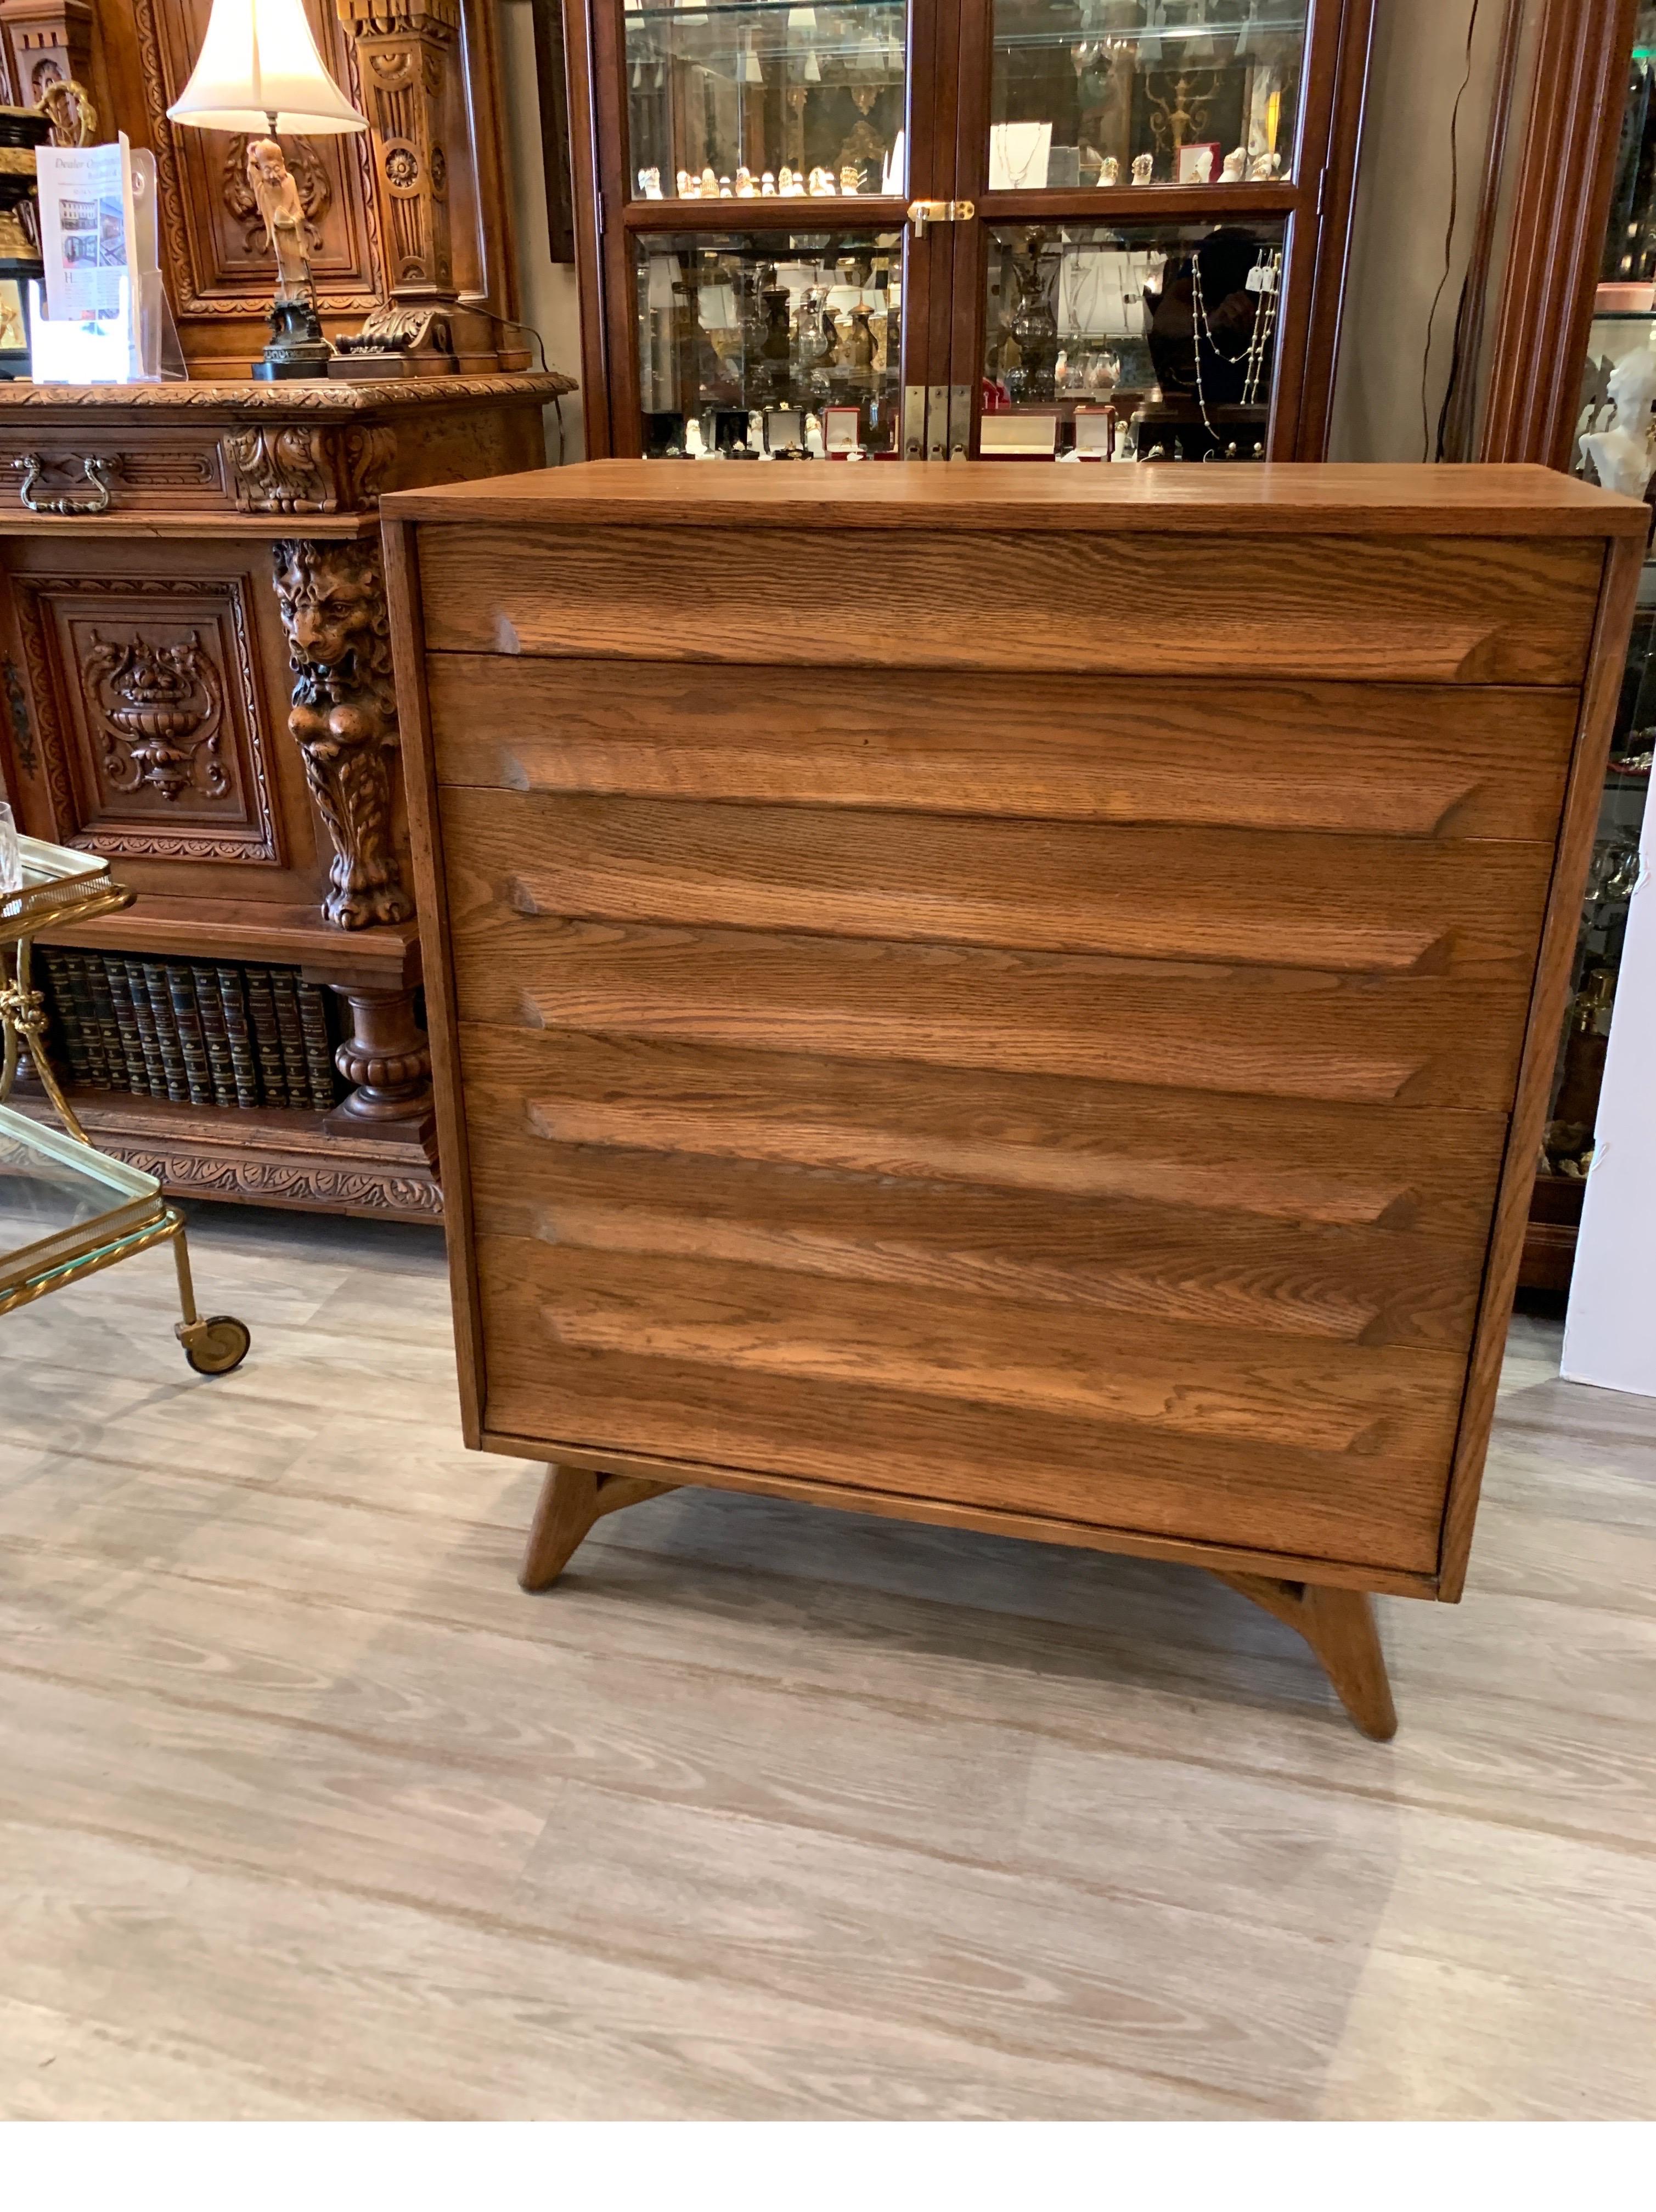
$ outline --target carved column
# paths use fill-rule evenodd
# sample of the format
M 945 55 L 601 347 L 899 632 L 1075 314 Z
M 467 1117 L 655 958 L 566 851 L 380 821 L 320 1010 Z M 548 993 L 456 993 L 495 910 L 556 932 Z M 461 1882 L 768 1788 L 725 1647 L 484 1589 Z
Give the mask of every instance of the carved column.
M 431 1056 L 426 1035 L 416 1019 L 413 992 L 403 989 L 349 984 L 331 986 L 351 1008 L 352 1033 L 335 1054 L 335 1064 L 353 1091 L 329 1117 L 330 1125 L 428 1122 L 431 1114 Z
M 454 306 L 448 191 L 448 160 L 443 142 L 448 70 L 457 51 L 461 21 L 460 0 L 336 0 L 339 17 L 355 40 L 362 99 L 374 131 L 376 185 L 381 203 L 391 298 L 364 325 L 364 333 L 418 345 L 433 316 Z
M 403 883 L 393 839 L 393 760 L 399 740 L 387 612 L 378 542 L 288 540 L 274 546 L 276 587 L 295 677 L 289 728 L 301 753 L 309 787 L 330 835 L 335 853 L 323 909 L 327 919 L 345 929 L 403 921 L 413 914 L 413 902 Z
M 94 14 L 92 0 L 0 0 L 0 15 L 16 103 L 35 106 L 52 83 L 71 80 L 89 82 Z

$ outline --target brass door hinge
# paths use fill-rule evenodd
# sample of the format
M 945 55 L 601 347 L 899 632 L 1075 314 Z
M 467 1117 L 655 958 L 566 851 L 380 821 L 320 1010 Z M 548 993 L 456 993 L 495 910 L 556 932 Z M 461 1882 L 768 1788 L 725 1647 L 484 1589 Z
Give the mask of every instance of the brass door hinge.
M 917 237 L 922 237 L 928 224 L 972 221 L 975 216 L 975 204 L 969 200 L 924 199 L 910 203 L 907 211 L 907 218 Z

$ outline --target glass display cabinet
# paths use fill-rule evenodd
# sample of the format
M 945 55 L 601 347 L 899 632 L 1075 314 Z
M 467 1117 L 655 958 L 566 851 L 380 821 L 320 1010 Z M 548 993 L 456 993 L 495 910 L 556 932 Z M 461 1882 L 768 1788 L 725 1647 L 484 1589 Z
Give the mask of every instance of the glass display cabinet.
M 1373 0 L 710 0 L 696 6 L 577 0 L 564 13 L 589 453 L 740 459 L 1005 457 L 1147 462 L 1316 458 L 1324 451 Z
M 1528 1287 L 1562 1290 L 1568 1286 L 1587 1171 L 1593 1158 L 1597 1114 L 1632 892 L 1639 877 L 1641 839 L 1656 747 L 1656 559 L 1644 566 L 1580 927 L 1572 985 L 1520 1279 Z M 1652 496 L 1653 406 L 1656 404 L 1656 5 L 1641 5 L 1623 37 L 1619 131 L 1610 149 L 1609 203 L 1592 309 L 1568 465 L 1574 474 L 1635 496 Z

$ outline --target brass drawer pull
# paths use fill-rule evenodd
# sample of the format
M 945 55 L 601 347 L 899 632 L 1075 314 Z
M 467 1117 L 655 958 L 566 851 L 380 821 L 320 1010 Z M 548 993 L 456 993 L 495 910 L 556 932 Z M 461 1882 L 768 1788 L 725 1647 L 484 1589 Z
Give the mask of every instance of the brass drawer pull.
M 109 477 L 109 464 L 101 457 L 84 457 L 81 463 L 83 477 L 93 488 L 91 497 L 80 501 L 70 495 L 37 499 L 34 490 L 45 472 L 45 463 L 38 453 L 16 458 L 13 465 L 22 478 L 19 494 L 23 505 L 32 513 L 64 517 L 97 515 L 108 512 L 113 504 L 113 488 Z

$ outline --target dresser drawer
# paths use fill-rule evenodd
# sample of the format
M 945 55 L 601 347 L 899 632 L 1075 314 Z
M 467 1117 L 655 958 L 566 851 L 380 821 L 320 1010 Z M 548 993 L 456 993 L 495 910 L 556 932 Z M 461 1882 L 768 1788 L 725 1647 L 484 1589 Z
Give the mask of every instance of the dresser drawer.
M 972 822 L 822 810 L 696 806 L 449 790 L 441 800 L 461 1018 L 663 1037 L 1226 1091 L 1507 1109 L 1550 860 L 1545 848 Z
M 432 738 L 440 783 L 511 789 L 1155 823 L 1553 841 L 1579 711 L 1578 694 L 1564 689 L 1260 682 L 1251 677 L 1190 679 L 1174 686 L 1151 678 L 1045 677 L 934 671 L 729 667 L 433 652 L 426 659 Z
M 1147 1534 L 1293 1553 L 1397 1571 L 1428 1571 L 1434 1560 L 1463 1374 L 1458 1355 L 1258 1341 L 1244 1334 L 1095 1322 L 982 1300 L 898 1296 L 863 1284 L 827 1284 L 766 1269 L 560 1251 L 527 1240 L 480 1238 L 477 1248 L 489 1432 L 546 1449 L 694 1462 L 834 1485 L 843 1492 L 939 1498 Z
M 1209 674 L 1259 679 L 1343 675 L 1382 682 L 1575 684 L 1584 672 L 1604 556 L 1593 540 L 1306 538 L 1251 545 L 1226 537 L 1117 537 L 781 531 L 571 527 L 557 531 L 427 524 L 418 537 L 426 641 L 437 650 L 747 664 L 842 665 L 852 653 L 864 668 L 920 667 L 1156 675 Z

